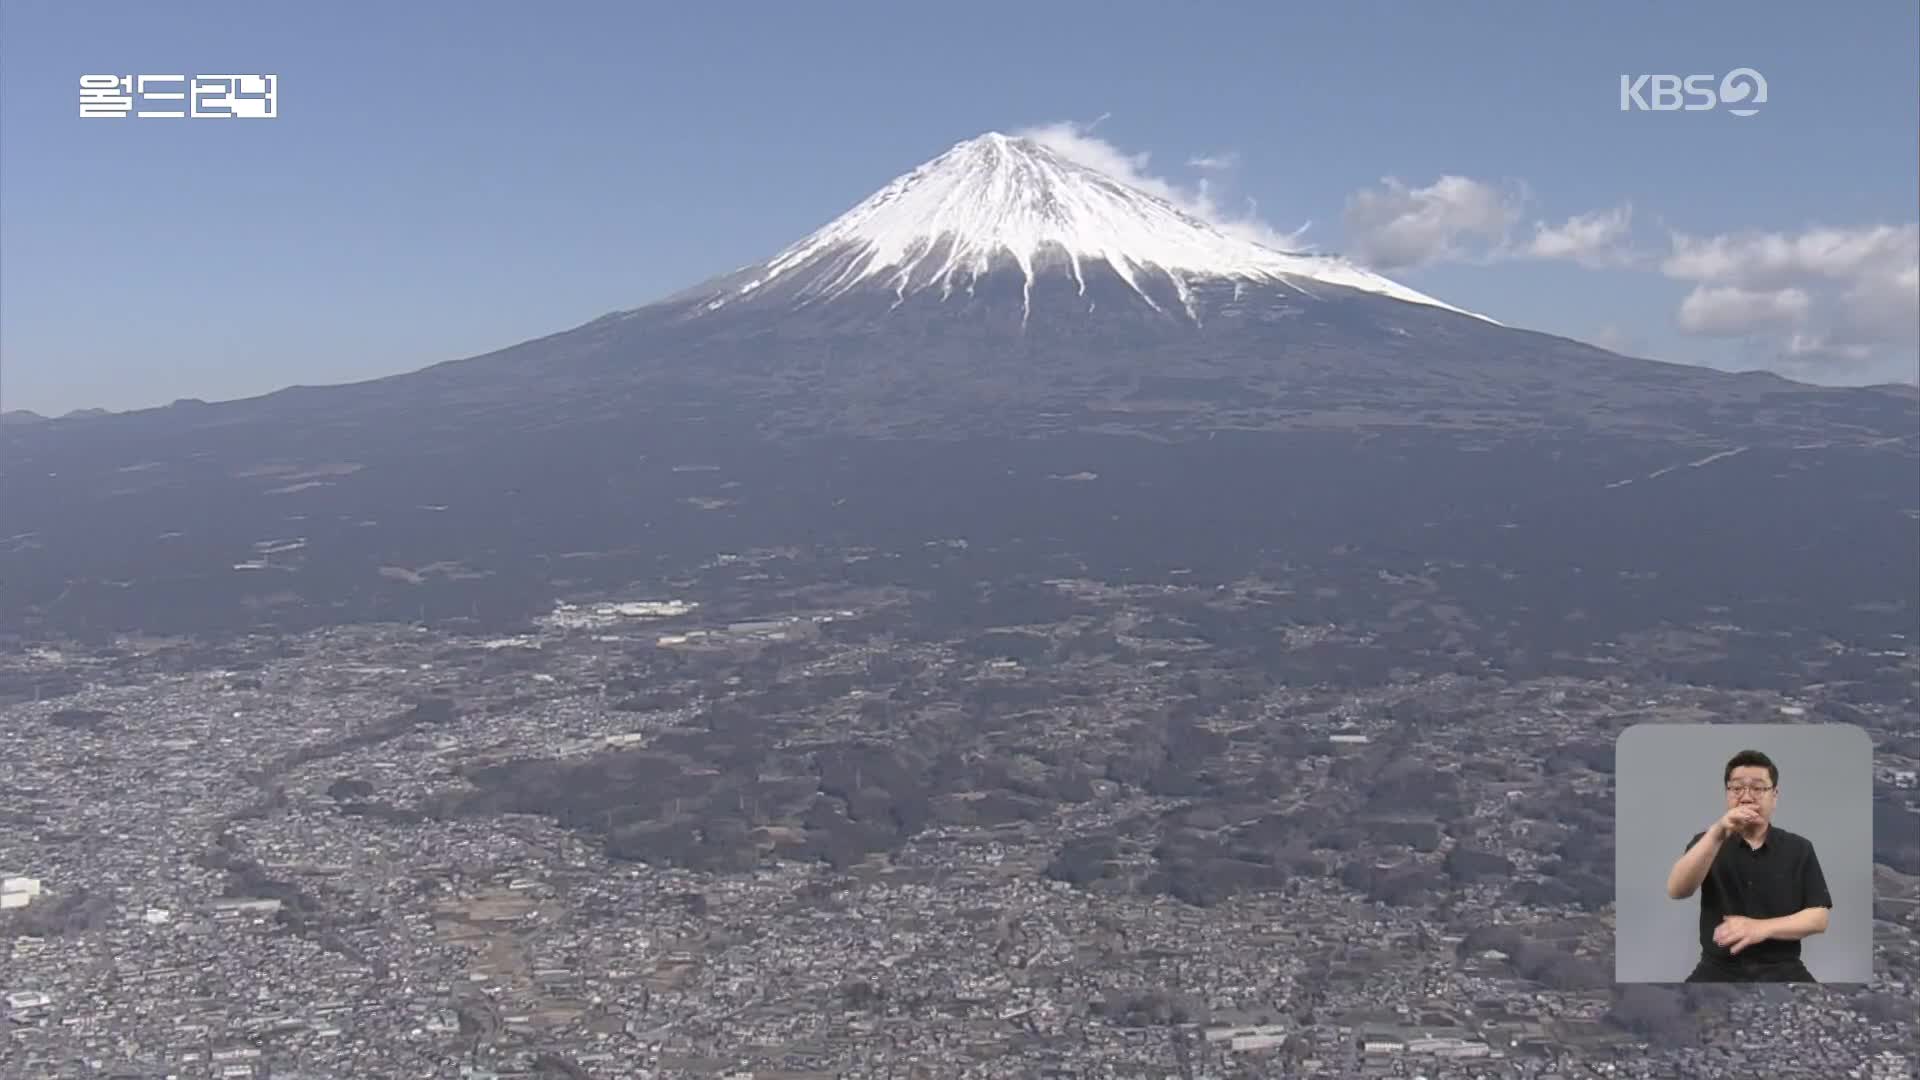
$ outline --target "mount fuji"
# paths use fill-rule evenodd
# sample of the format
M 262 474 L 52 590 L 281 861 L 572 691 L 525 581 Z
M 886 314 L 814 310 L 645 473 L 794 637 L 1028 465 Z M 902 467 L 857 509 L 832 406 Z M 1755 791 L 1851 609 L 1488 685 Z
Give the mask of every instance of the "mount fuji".
M 911 295 L 937 289 L 944 303 L 959 285 L 972 295 L 981 280 L 1018 269 L 1024 318 L 1031 316 L 1034 286 L 1049 274 L 1070 274 L 1075 288 L 1071 306 L 1092 314 L 1102 293 L 1163 312 L 1177 308 L 1198 323 L 1204 300 L 1219 308 L 1222 287 L 1231 285 L 1237 303 L 1249 288 L 1278 287 L 1311 299 L 1310 287 L 1333 286 L 1451 310 L 1458 310 L 1338 258 L 1282 252 L 1228 236 L 1155 197 L 1060 156 L 1034 141 L 990 133 L 953 148 L 882 189 L 836 220 L 763 264 L 748 267 L 698 291 L 708 312 L 762 293 L 799 305 L 841 297 L 863 286 L 891 290 L 897 307 Z
M 35 636 L 281 631 L 373 619 L 516 628 L 565 599 L 690 579 L 719 552 L 800 551 L 818 581 L 862 579 L 950 599 L 988 582 L 1080 577 L 1150 582 L 1172 573 L 1225 582 L 1281 565 L 1337 594 L 1345 619 L 1386 618 L 1403 599 L 1381 581 L 1424 580 L 1472 617 L 1480 651 L 1543 662 L 1648 627 L 1716 620 L 1837 636 L 1910 628 L 1920 580 L 1920 404 L 1909 389 L 1836 389 L 1631 358 L 1466 311 L 1334 256 L 1279 250 L 1241 239 L 1032 141 L 990 133 L 955 145 L 776 254 L 656 301 L 506 349 L 365 383 L 294 387 L 258 398 L 0 426 L 0 634 Z

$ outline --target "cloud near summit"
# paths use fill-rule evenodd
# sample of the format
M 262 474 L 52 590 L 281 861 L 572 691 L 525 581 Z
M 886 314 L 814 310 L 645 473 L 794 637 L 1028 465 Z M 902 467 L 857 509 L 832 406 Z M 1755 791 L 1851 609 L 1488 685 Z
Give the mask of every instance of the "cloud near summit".
M 1205 177 L 1189 185 L 1151 173 L 1149 153 L 1130 154 L 1092 132 L 1098 121 L 1091 124 L 1063 121 L 1013 131 L 1015 137 L 1030 138 L 1071 161 L 1103 173 L 1158 198 L 1232 236 L 1281 250 L 1300 251 L 1309 223 L 1289 232 L 1262 221 L 1251 199 L 1245 212 L 1237 215 L 1221 205 L 1214 181 Z M 1215 173 L 1228 173 L 1237 166 L 1237 154 L 1227 153 L 1194 156 L 1188 163 L 1189 167 Z

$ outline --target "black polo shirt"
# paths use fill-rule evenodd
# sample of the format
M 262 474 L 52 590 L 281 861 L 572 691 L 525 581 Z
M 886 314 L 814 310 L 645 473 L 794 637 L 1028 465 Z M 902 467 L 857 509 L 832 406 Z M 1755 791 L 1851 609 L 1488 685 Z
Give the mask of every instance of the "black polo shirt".
M 1714 941 L 1714 932 L 1726 915 L 1768 919 L 1791 915 L 1810 907 L 1832 907 L 1832 900 L 1812 843 L 1802 836 L 1772 825 L 1758 849 L 1750 846 L 1743 836 L 1733 835 L 1722 843 L 1700 888 L 1699 936 L 1703 959 L 1722 968 L 1758 968 L 1801 959 L 1801 941 L 1772 939 L 1746 948 L 1736 956 Z M 1688 851 L 1705 835 L 1700 832 L 1685 846 Z

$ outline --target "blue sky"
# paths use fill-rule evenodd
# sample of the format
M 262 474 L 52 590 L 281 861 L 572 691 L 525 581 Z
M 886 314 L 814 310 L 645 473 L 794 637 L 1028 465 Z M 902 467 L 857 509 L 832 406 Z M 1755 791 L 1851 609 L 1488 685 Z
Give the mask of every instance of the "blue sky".
M 247 396 L 289 385 L 347 382 L 488 351 L 629 308 L 775 252 L 952 143 L 985 132 L 1045 128 L 1184 199 L 1258 222 L 1324 250 L 1350 252 L 1417 289 L 1505 321 L 1664 359 L 1851 383 L 1916 379 L 1914 264 L 1920 191 L 1920 5 L 1904 0 L 1842 4 L 1233 4 L 705 5 L 465 2 L 157 5 L 0 1 L 0 405 L 49 413 Z M 278 73 L 281 115 L 275 120 L 80 119 L 81 74 Z M 1745 66 L 1766 76 L 1770 98 L 1757 114 L 1620 111 L 1621 74 L 1722 74 Z

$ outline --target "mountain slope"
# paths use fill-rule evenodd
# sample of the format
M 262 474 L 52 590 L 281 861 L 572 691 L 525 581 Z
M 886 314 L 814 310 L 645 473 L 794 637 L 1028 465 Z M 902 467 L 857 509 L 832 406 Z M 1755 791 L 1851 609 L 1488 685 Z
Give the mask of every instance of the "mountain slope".
M 774 257 L 650 304 L 502 350 L 386 379 L 0 430 L 0 633 L 104 635 L 135 630 L 209 635 L 389 619 L 506 630 L 525 625 L 562 598 L 709 580 L 718 553 L 780 552 L 778 586 L 888 585 L 925 597 L 924 619 L 1020 619 L 977 593 L 987 581 L 1286 578 L 1299 616 L 1379 626 L 1379 640 L 1440 665 L 1462 662 L 1434 643 L 1456 640 L 1476 654 L 1566 664 L 1654 626 L 1754 626 L 1754 654 L 1910 629 L 1920 585 L 1920 403 L 1907 391 L 1829 389 L 1624 357 L 1459 311 L 1328 257 L 1282 253 L 1230 239 L 1144 195 L 1014 140 L 991 135 L 959 145 Z M 1424 607 L 1468 613 L 1440 627 L 1403 614 L 1412 588 Z

